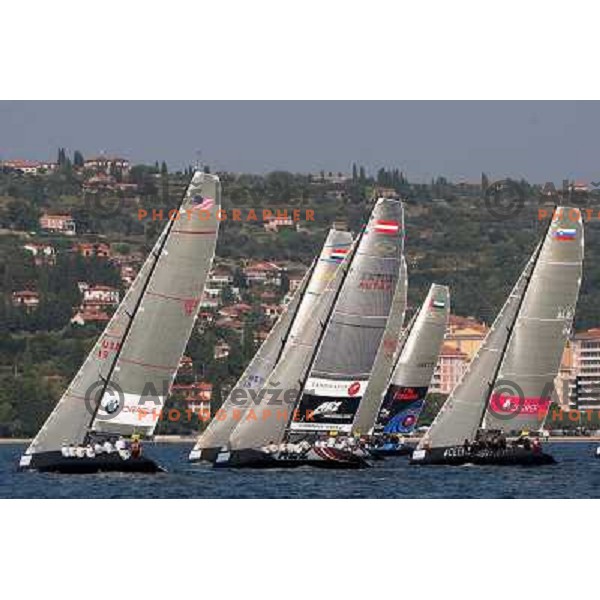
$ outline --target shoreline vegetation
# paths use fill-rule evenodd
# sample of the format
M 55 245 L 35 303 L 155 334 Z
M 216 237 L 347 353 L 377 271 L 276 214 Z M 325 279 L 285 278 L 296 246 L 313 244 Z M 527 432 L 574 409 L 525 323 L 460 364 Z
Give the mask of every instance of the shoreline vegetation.
M 541 184 L 514 181 L 523 197 L 523 208 L 509 220 L 493 215 L 486 203 L 490 182 L 484 172 L 479 181 L 448 181 L 442 174 L 426 182 L 413 182 L 397 168 L 382 168 L 371 173 L 357 163 L 348 174 L 325 172 L 306 174 L 277 171 L 262 175 L 221 172 L 223 207 L 231 217 L 221 223 L 212 286 L 217 298 L 209 297 L 184 354 L 189 366 L 180 368 L 176 383 L 181 390 L 169 398 L 167 408 L 186 411 L 186 391 L 209 396 L 210 411 L 214 416 L 272 326 L 278 307 L 318 252 L 329 227 L 358 231 L 370 212 L 374 197 L 402 197 L 405 204 L 409 277 L 408 312 L 421 303 L 432 281 L 451 287 L 452 312 L 491 325 L 539 236 L 539 209 L 555 204 Z M 164 225 L 157 221 L 138 219 L 139 211 L 165 216 L 177 207 L 193 169 L 171 173 L 165 164 L 131 165 L 124 159 L 87 160 L 77 151 L 71 159 L 62 148 L 54 164 L 33 174 L 3 165 L 0 169 L 0 436 L 9 440 L 24 440 L 37 432 L 83 361 L 132 281 Z M 586 223 L 586 270 L 577 309 L 575 331 L 597 326 L 599 293 L 591 284 L 600 277 L 600 244 L 594 243 L 600 229 L 600 218 Z M 206 423 L 161 421 L 158 434 L 196 436 Z M 429 425 L 441 405 L 442 397 L 430 398 L 418 425 Z M 233 211 L 270 217 L 287 208 L 290 219 L 236 220 Z M 294 209 L 315 218 L 294 222 Z M 556 427 L 575 429 L 565 416 Z M 599 422 L 584 423 L 591 431 L 600 428 Z M 62 224 L 48 222 L 49 215 Z M 600 192 L 589 200 L 600 201 Z

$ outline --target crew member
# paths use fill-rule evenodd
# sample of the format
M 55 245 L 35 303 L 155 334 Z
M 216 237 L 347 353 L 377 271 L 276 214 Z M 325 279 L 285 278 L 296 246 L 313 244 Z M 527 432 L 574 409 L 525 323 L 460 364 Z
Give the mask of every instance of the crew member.
M 131 455 L 133 458 L 137 458 L 141 457 L 142 453 L 142 445 L 139 439 L 140 438 L 134 438 L 131 444 Z

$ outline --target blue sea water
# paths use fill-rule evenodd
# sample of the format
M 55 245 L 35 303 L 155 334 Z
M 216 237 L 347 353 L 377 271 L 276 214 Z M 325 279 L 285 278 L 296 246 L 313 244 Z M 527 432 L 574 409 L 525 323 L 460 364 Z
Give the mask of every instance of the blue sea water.
M 205 465 L 190 465 L 186 460 L 190 447 L 184 444 L 157 444 L 148 451 L 167 469 L 167 473 L 155 475 L 120 474 L 74 475 L 47 474 L 17 471 L 18 458 L 24 449 L 23 445 L 0 445 L 0 498 L 596 498 L 600 497 L 600 460 L 593 457 L 597 443 L 583 441 L 579 443 L 550 443 L 546 448 L 558 461 L 557 465 L 534 468 L 512 467 L 454 467 L 436 466 L 422 467 L 410 466 L 406 457 L 389 458 L 374 464 L 373 468 L 355 471 L 335 471 L 304 468 L 293 470 L 215 470 Z

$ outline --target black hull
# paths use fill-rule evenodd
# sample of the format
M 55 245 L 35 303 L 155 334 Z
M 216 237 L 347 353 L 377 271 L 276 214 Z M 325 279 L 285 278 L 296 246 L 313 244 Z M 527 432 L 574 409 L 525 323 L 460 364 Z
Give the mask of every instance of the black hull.
M 207 462 L 214 463 L 221 449 L 216 447 L 214 448 L 206 448 L 201 450 L 199 456 L 194 458 L 189 458 L 189 463 L 196 463 Z
M 69 474 L 89 474 L 101 472 L 153 473 L 164 472 L 163 468 L 147 457 L 131 458 L 124 460 L 116 453 L 110 454 L 104 454 L 91 458 L 64 457 L 61 452 L 45 452 L 31 455 L 31 461 L 26 465 L 21 463 L 20 470 L 36 470 L 42 472 L 53 472 Z
M 415 448 L 412 446 L 403 446 L 398 448 L 372 448 L 370 451 L 372 455 L 376 458 L 381 458 L 403 456 L 407 456 L 411 455 Z
M 369 467 L 369 463 L 363 458 L 344 452 L 331 453 L 327 458 L 316 456 L 311 452 L 307 457 L 299 458 L 281 458 L 270 455 L 258 450 L 249 449 L 230 452 L 227 459 L 217 459 L 212 466 L 216 468 L 238 468 L 261 469 L 292 469 L 302 467 L 310 467 L 322 469 L 359 469 Z
M 535 451 L 519 447 L 502 450 L 482 450 L 475 452 L 466 452 L 463 446 L 456 447 L 436 448 L 424 451 L 414 451 L 409 464 L 416 465 L 440 465 L 459 466 L 467 464 L 480 465 L 511 466 L 542 466 L 556 463 L 555 459 L 550 455 L 539 450 Z

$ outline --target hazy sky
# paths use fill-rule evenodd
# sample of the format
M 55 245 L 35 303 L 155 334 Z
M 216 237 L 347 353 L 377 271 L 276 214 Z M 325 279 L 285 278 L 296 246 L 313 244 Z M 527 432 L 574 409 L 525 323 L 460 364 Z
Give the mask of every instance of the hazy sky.
M 26 102 L 0 101 L 0 158 L 55 159 L 57 147 L 64 146 L 71 152 L 77 148 L 87 155 L 103 152 L 121 154 L 136 162 L 151 162 L 164 159 L 173 169 L 195 163 L 197 150 L 202 150 L 203 160 L 216 169 L 255 172 L 283 169 L 300 172 L 326 170 L 349 172 L 353 161 L 364 164 L 370 170 L 381 166 L 400 167 L 412 181 L 426 180 L 433 175 L 478 180 L 483 170 L 493 178 L 522 176 L 532 181 L 559 181 L 567 177 L 589 182 L 600 179 L 600 102 L 419 102 L 413 101 L 379 102 L 337 101 L 333 102 L 203 102 L 120 101 L 116 102 Z

